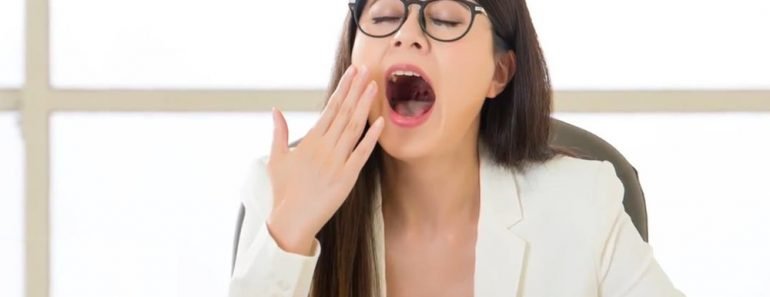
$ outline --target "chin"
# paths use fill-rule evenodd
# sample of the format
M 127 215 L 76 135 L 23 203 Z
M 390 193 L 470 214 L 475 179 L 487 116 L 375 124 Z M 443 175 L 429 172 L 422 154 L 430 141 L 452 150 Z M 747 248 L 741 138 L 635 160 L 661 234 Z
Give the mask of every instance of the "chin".
M 391 157 L 403 161 L 414 160 L 423 158 L 431 155 L 435 153 L 438 146 L 437 136 L 441 134 L 436 131 L 429 133 L 409 133 L 405 133 L 396 127 L 388 127 L 386 123 L 386 127 L 379 139 L 379 144 L 385 153 Z

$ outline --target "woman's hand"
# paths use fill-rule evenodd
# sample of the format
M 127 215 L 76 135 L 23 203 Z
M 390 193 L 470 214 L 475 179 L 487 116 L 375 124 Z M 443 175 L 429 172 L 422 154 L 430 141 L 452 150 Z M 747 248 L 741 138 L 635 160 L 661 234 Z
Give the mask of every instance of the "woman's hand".
M 381 116 L 373 123 L 360 143 L 356 146 L 364 129 L 370 108 L 377 92 L 377 84 L 369 78 L 369 74 L 365 66 L 358 70 L 352 65 L 346 71 L 317 123 L 305 136 L 297 147 L 290 151 L 288 145 L 288 130 L 286 122 L 280 111 L 273 110 L 275 128 L 270 158 L 267 166 L 272 186 L 274 203 L 267 224 L 271 234 L 281 248 L 289 252 L 307 255 L 311 255 L 315 236 L 346 199 L 355 183 L 363 166 L 371 154 L 382 131 L 384 122 Z

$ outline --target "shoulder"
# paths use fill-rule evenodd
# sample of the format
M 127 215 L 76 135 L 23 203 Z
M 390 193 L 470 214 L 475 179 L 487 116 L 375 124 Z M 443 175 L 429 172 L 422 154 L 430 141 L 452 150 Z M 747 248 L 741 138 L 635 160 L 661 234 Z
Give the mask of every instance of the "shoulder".
M 614 167 L 609 161 L 602 161 L 586 160 L 565 156 L 559 156 L 543 163 L 532 165 L 525 169 L 517 171 L 515 175 L 525 219 L 542 228 L 552 227 L 569 229 L 571 234 L 586 239 L 601 235 L 609 226 L 622 208 L 623 192 L 623 185 L 616 175 Z
M 595 192 L 613 183 L 620 184 L 620 182 L 616 175 L 613 164 L 607 161 L 601 161 L 581 159 L 568 156 L 557 156 L 545 162 L 531 165 L 515 172 L 516 178 L 521 191 L 536 192 L 548 189 L 553 191 L 574 194 Z
M 269 160 L 269 156 L 262 156 L 253 159 L 249 162 L 242 182 L 241 195 L 241 202 L 248 211 L 258 211 L 263 212 L 272 208 L 272 190 L 269 175 L 267 168 Z
M 246 184 L 248 184 L 268 179 L 268 173 L 267 168 L 269 161 L 269 156 L 265 155 L 253 159 L 249 162 L 246 175 Z

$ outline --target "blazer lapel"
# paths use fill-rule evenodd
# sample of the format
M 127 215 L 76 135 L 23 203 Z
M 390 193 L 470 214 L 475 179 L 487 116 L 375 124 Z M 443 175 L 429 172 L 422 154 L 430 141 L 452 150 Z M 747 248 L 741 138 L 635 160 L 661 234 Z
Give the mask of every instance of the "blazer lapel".
M 497 296 L 514 297 L 520 295 L 520 280 L 526 252 L 526 242 L 510 230 L 522 219 L 522 213 L 515 176 L 512 171 L 498 166 L 491 161 L 486 154 L 482 153 L 480 160 L 480 213 L 477 234 L 477 239 L 475 255 L 476 259 L 474 277 L 474 296 L 481 297 L 493 297 Z M 377 183 L 374 223 L 375 235 L 376 264 L 378 271 L 379 288 L 372 288 L 380 292 L 382 296 L 387 296 L 386 286 L 384 240 L 384 224 L 381 209 L 382 198 L 379 183 Z
M 480 162 L 480 214 L 477 234 L 474 295 L 487 297 L 492 296 L 504 296 L 508 297 L 519 296 L 521 275 L 525 257 L 526 247 L 526 242 L 511 231 L 511 228 L 521 220 L 522 215 L 515 176 L 512 171 L 496 165 L 486 155 L 481 155 Z

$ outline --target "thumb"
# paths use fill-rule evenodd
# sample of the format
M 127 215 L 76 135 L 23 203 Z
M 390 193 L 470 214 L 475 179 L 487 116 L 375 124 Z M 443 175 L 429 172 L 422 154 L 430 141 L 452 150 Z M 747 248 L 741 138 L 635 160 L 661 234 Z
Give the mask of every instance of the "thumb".
M 273 139 L 271 151 L 271 155 L 275 155 L 276 156 L 281 155 L 289 151 L 288 146 L 288 129 L 286 121 L 283 115 L 277 108 L 273 108 L 272 112 L 274 125 Z

